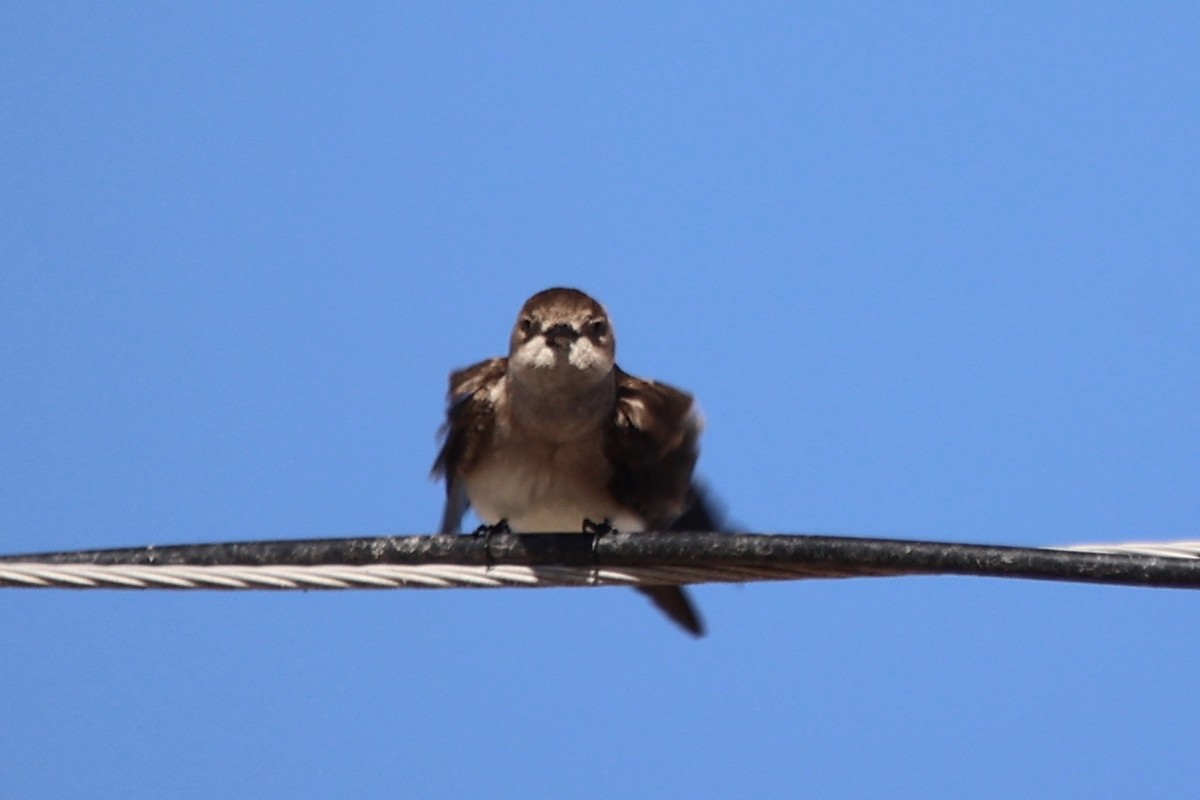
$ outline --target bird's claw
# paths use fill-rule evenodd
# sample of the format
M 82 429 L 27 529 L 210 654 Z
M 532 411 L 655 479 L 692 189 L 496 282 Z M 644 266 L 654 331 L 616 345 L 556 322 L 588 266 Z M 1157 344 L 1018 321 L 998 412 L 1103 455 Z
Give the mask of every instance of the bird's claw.
M 494 535 L 501 534 L 510 534 L 512 531 L 508 523 L 507 519 L 501 519 L 497 523 L 490 525 L 485 524 L 480 526 L 474 531 L 472 535 L 477 538 L 482 536 L 484 540 L 486 562 L 489 569 L 495 565 L 495 561 L 491 551 L 491 540 Z
M 600 536 L 611 533 L 616 533 L 617 531 L 607 519 L 600 522 L 595 522 L 589 519 L 584 519 L 581 530 L 585 533 Z
M 484 524 L 479 526 L 472 534 L 474 537 L 485 536 L 489 537 L 498 534 L 508 534 L 512 532 L 507 519 L 502 519 L 496 523 L 491 525 Z
M 604 520 L 598 523 L 586 518 L 582 525 L 582 529 L 583 533 L 592 535 L 591 552 L 593 564 L 598 563 L 598 544 L 602 536 L 617 532 L 617 529 L 612 526 L 609 520 Z

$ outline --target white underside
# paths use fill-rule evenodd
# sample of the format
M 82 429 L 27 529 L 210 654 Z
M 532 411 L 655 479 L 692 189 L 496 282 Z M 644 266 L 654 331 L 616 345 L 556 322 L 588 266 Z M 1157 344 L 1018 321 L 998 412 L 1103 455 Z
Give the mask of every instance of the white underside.
M 564 533 L 581 531 L 585 520 L 600 523 L 606 522 L 622 532 L 637 532 L 645 529 L 644 523 L 638 516 L 619 506 L 607 495 L 606 485 L 586 478 L 594 466 L 558 462 L 551 468 L 531 469 L 518 458 L 491 459 L 473 471 L 466 483 L 468 496 L 480 519 L 487 524 L 494 524 L 504 519 L 515 533 Z

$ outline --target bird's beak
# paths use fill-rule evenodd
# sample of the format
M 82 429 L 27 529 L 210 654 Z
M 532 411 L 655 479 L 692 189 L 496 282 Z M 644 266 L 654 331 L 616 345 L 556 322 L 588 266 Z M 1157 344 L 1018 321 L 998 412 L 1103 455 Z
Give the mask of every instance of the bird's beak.
M 558 323 L 546 329 L 543 334 L 548 344 L 552 347 L 558 347 L 562 344 L 567 344 L 579 338 L 580 334 L 578 330 L 566 323 Z

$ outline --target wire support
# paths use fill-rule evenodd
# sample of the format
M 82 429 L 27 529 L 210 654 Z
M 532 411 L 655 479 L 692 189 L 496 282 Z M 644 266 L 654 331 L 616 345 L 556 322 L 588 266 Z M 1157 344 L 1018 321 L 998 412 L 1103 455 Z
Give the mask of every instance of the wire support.
M 1159 587 L 1200 589 L 1200 541 L 1035 548 L 924 541 L 779 534 L 659 533 L 614 534 L 498 534 L 484 537 L 447 535 L 243 542 L 95 550 L 0 556 L 0 587 L 25 588 L 204 589 L 332 590 L 340 589 L 652 586 L 751 581 L 920 575 L 965 575 Z

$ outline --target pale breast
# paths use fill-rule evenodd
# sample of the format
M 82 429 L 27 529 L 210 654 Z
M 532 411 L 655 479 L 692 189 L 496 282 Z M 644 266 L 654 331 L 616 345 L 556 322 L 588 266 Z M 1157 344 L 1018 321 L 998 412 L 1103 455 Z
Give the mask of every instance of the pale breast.
M 615 503 L 608 491 L 611 468 L 601 452 L 599 439 L 561 444 L 537 442 L 512 442 L 501 436 L 492 449 L 465 478 L 466 491 L 480 518 L 489 525 L 505 519 L 514 532 L 573 532 L 581 530 L 584 519 L 599 523 L 606 521 L 621 531 L 641 531 L 645 525 L 635 515 Z

